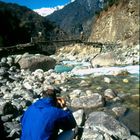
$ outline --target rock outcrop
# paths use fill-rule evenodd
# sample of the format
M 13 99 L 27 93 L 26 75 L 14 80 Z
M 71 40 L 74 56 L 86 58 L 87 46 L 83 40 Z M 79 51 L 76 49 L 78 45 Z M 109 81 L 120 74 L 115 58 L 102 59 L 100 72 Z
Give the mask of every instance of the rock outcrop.
M 92 26 L 93 28 L 91 34 L 89 38 L 90 41 L 107 42 L 123 43 L 125 45 L 131 46 L 139 43 L 139 9 L 140 5 L 139 0 L 121 0 L 118 5 L 114 5 L 103 11 L 97 16 L 95 21 L 94 21 Z
M 89 117 L 85 123 L 85 126 L 82 138 L 82 140 L 86 139 L 91 140 L 103 140 L 103 138 L 107 139 L 107 138 L 112 140 L 113 138 L 113 137 L 117 139 L 128 139 L 130 136 L 130 132 L 127 127 L 126 127 L 111 116 L 110 116 L 103 112 L 94 112 L 90 114 Z M 90 134 L 89 132 L 90 130 Z

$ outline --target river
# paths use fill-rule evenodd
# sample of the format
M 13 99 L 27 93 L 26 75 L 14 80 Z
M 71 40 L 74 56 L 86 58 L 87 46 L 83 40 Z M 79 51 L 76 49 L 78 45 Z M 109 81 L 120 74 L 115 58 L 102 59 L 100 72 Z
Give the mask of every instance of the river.
M 105 89 L 111 89 L 115 91 L 120 97 L 124 99 L 124 102 L 123 102 L 126 107 L 135 110 L 139 110 L 139 65 L 118 66 L 110 67 L 91 68 L 90 63 L 88 62 L 65 61 L 64 61 L 63 60 L 62 64 L 55 67 L 59 69 L 55 69 L 56 71 L 61 73 L 66 71 L 72 74 L 73 76 L 71 80 L 67 83 L 71 88 L 72 90 L 78 88 L 83 90 L 88 89 L 93 91 L 94 92 L 100 92 L 102 95 L 102 93 L 104 90 Z M 88 83 L 86 87 L 79 86 L 82 80 L 83 80 Z M 104 78 L 108 78 L 110 81 L 109 83 L 105 82 Z

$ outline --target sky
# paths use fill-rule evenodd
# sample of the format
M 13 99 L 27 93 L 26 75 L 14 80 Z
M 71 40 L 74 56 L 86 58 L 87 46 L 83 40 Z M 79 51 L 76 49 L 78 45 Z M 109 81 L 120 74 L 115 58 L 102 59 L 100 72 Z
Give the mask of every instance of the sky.
M 6 2 L 10 3 L 8 2 L 12 3 L 16 3 L 20 5 L 25 6 L 31 9 L 34 9 L 45 8 L 43 7 L 47 8 L 45 7 L 50 8 L 60 6 L 65 5 L 71 2 L 71 0 L 0 0 L 1 1 Z

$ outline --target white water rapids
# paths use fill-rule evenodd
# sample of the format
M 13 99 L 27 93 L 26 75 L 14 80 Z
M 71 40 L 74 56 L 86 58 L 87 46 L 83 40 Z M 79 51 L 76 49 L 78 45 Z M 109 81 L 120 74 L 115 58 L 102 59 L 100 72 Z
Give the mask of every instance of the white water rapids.
M 91 74 L 98 75 L 113 75 L 113 74 L 118 72 L 121 71 L 127 71 L 133 76 L 135 76 L 139 78 L 139 65 L 122 66 L 118 67 L 120 66 L 108 67 L 92 68 L 90 67 L 90 63 L 88 62 L 84 62 L 68 61 L 63 61 L 63 64 L 66 65 L 66 64 L 69 65 L 73 65 L 74 67 L 72 71 L 71 72 L 72 74 L 82 76 Z

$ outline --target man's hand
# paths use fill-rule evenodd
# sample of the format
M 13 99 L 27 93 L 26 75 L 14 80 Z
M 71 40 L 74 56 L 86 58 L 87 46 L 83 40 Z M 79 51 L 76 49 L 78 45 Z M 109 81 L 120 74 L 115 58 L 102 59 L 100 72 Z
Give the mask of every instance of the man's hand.
M 57 107 L 62 108 L 66 107 L 66 100 L 65 102 L 64 98 L 60 97 L 57 97 Z

